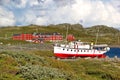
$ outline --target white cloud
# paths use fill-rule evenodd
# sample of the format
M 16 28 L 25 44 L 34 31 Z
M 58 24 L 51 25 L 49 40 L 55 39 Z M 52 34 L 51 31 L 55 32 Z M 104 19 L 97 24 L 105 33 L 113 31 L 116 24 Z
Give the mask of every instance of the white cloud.
M 45 18 L 47 17 L 41 18 L 43 17 L 39 17 L 37 18 L 36 19 L 35 24 L 38 25 L 45 25 L 48 20 L 48 19 Z
M 38 5 L 39 4 L 38 0 L 30 0 L 29 5 L 31 6 Z
M 39 11 L 35 11 L 29 10 L 25 12 L 27 13 L 23 15 L 25 16 L 22 16 L 19 20 L 20 23 L 24 22 L 24 25 L 34 24 L 39 25 L 45 25 L 46 24 L 48 19 L 47 19 L 44 17 L 40 17 L 39 14 L 40 13 L 41 11 L 40 12 Z M 42 12 L 41 16 L 43 14 L 44 16 L 44 12 Z M 37 12 L 39 12 L 39 13 L 36 13 Z
M 0 5 L 2 5 L 9 4 L 10 0 L 0 0 Z
M 10 5 L 16 8 L 25 8 L 27 5 L 28 0 L 16 0 L 12 1 L 8 4 L 12 4 Z
M 120 0 L 111 0 L 111 5 L 113 5 L 113 7 L 117 9 L 119 12 L 120 10 Z
M 103 2 L 99 1 L 98 2 L 94 2 L 94 4 L 90 6 L 92 6 L 93 7 L 90 14 L 92 15 L 88 16 L 88 21 L 86 21 L 90 23 L 91 21 L 91 25 L 95 25 L 100 24 L 101 26 L 101 24 L 115 27 L 119 27 L 117 26 L 120 25 L 119 20 L 120 22 L 120 17 L 119 19 L 120 15 L 119 11 L 117 11 L 117 9 L 113 7 L 110 3 L 108 4 L 109 3 L 105 4 Z
M 47 15 L 46 16 L 51 20 L 47 20 L 50 21 L 47 23 L 56 23 L 54 24 L 61 23 L 67 23 L 65 22 L 72 23 L 80 23 L 81 20 L 83 20 L 83 23 L 82 24 L 86 26 L 99 25 L 106 25 L 115 27 L 119 27 L 117 26 L 120 25 L 119 20 L 120 22 L 120 12 L 118 11 L 117 10 L 117 9 L 112 6 L 111 3 L 104 3 L 103 1 L 99 0 L 95 1 L 87 0 L 75 0 L 76 3 L 75 3 L 70 6 L 71 5 L 62 6 L 55 9 L 57 10 L 53 11 L 53 10 L 48 12 L 50 13 Z
M 120 0 L 85 0 L 13 0 L 15 1 L 14 4 L 9 4 L 10 6 L 13 5 L 14 5 L 13 8 L 15 7 L 19 8 L 24 9 L 24 12 L 22 12 L 21 17 L 16 17 L 15 15 L 16 20 L 20 22 L 24 25 L 25 24 L 38 24 L 36 25 L 51 24 L 68 23 L 81 23 L 85 26 L 101 25 L 106 25 L 116 27 L 116 28 L 119 27 L 120 23 L 119 20 L 120 22 Z M 10 10 L 9 13 L 7 13 L 13 15 L 13 17 L 9 18 L 9 15 L 8 18 L 5 16 L 1 19 L 7 20 L 11 19 L 11 24 L 13 21 L 13 23 L 15 22 L 13 18 L 15 18 L 14 17 L 13 13 L 16 12 L 16 11 L 12 10 L 14 11 L 10 13 Z M 9 0 L 2 0 L 3 2 L 1 3 L 5 3 L 6 1 L 7 5 L 9 2 Z M 4 13 L 4 11 L 8 12 L 8 11 L 2 9 L 1 7 L 2 11 L 0 14 Z
M 11 11 L 7 11 L 7 10 L 1 7 L 0 8 L 0 26 L 11 26 L 15 25 L 15 21 L 13 13 Z
M 27 0 L 21 0 L 21 2 L 18 6 L 19 8 L 24 7 L 26 6 Z

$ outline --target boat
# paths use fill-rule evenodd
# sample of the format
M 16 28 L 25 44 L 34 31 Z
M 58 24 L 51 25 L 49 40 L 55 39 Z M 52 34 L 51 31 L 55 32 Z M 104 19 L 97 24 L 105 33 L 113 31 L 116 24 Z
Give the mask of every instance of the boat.
M 89 43 L 78 41 L 73 41 L 71 42 L 67 43 L 69 44 L 64 43 L 66 44 L 55 44 L 54 47 L 54 56 L 57 58 L 63 58 L 61 59 L 66 58 L 70 58 L 85 57 L 92 57 L 92 58 L 96 57 L 101 58 L 105 58 L 106 57 L 105 54 L 106 52 L 110 50 L 110 49 L 107 44 L 103 44 L 95 45 L 97 44 L 94 45 L 93 43 Z

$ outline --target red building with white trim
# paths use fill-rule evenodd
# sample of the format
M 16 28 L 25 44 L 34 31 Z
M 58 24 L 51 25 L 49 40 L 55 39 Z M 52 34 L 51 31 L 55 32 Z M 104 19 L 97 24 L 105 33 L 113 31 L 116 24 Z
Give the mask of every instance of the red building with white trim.
M 55 42 L 62 41 L 63 40 L 63 36 L 59 33 L 38 33 L 36 34 L 14 34 L 12 38 L 14 39 L 12 40 L 21 40 L 35 42 L 37 43 L 47 41 Z
M 12 38 L 14 39 L 12 40 L 22 40 L 29 41 L 33 39 L 34 38 L 36 38 L 36 36 L 34 36 L 31 34 L 14 34 Z

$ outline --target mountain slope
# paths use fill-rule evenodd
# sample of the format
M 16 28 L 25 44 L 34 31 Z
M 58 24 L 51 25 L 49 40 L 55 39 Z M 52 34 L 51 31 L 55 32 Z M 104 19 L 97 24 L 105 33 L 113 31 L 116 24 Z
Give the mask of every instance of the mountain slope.
M 13 34 L 29 33 L 35 33 L 33 32 L 40 33 L 47 33 L 58 32 L 62 34 L 64 39 L 65 39 L 66 35 L 67 28 L 68 26 L 68 34 L 73 34 L 75 36 L 76 40 L 80 39 L 80 40 L 89 42 L 93 41 L 91 42 L 95 42 L 97 32 L 99 37 L 98 42 L 101 43 L 116 44 L 120 44 L 119 41 L 120 35 L 120 31 L 117 29 L 103 25 L 98 25 L 87 28 L 85 28 L 80 24 L 71 24 L 65 23 L 63 24 L 51 25 L 53 24 L 46 26 L 41 26 L 33 25 L 18 27 L 10 27 L 0 28 L 0 39 L 11 38 Z

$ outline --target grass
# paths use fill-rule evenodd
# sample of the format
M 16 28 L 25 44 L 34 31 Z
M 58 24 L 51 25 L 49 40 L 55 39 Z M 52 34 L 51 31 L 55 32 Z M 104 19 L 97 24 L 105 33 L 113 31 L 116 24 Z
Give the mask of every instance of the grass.
M 4 44 L 4 45 L 8 44 L 12 45 L 21 44 L 30 44 L 30 42 L 18 40 L 6 39 L 0 39 L 0 43 Z
M 17 76 L 17 73 L 19 70 L 17 61 L 16 61 L 13 57 L 5 55 L 6 54 L 0 54 L 0 80 L 23 80 L 23 78 L 20 78 L 18 74 Z
M 101 25 L 91 27 L 89 28 L 84 28 L 79 25 L 80 24 L 75 25 L 65 24 L 58 24 L 60 25 L 56 25 L 40 26 L 33 25 L 18 27 L 10 27 L 0 28 L 0 40 L 3 41 L 14 42 L 11 39 L 13 34 L 29 33 L 35 33 L 33 32 L 40 33 L 49 33 L 58 32 L 62 34 L 64 39 L 65 39 L 67 27 L 69 27 L 68 34 L 73 34 L 75 36 L 76 40 L 80 39 L 80 40 L 88 42 L 92 42 L 91 41 L 95 42 L 97 30 L 96 30 L 99 26 L 100 31 L 99 32 L 99 39 L 98 39 L 99 41 L 97 42 L 102 43 L 113 44 L 117 45 L 115 44 L 120 44 L 118 40 L 120 40 L 117 38 L 120 38 L 120 31 L 116 29 L 102 25 L 100 26 Z M 4 39 L 9 39 L 7 40 Z
M 71 64 L 73 69 L 75 69 L 76 73 L 80 75 L 78 76 L 82 76 L 80 77 L 86 80 L 88 80 L 89 77 L 89 80 L 119 80 L 120 79 L 119 75 L 120 77 L 120 72 L 119 74 L 120 68 L 116 68 L 115 66 L 111 66 L 111 64 L 112 62 L 101 61 L 91 60 L 80 60 L 73 63 L 71 62 L 68 63 Z
M 0 49 L 0 80 L 45 80 L 120 80 L 120 75 L 119 70 L 120 72 L 120 66 L 119 62 L 115 62 L 102 60 L 88 59 L 81 59 L 73 61 L 67 61 L 57 60 L 54 58 L 53 57 L 54 55 L 52 50 L 46 49 L 46 48 L 50 46 L 46 46 L 45 50 L 38 50 L 32 49 L 32 48 L 36 45 L 33 45 L 32 47 L 28 44 L 34 44 L 25 41 L 22 41 L 12 40 L 11 36 L 13 35 L 11 34 L 24 33 L 43 32 L 57 32 L 62 33 L 65 39 L 66 30 L 66 26 L 69 26 L 70 30 L 69 29 L 69 33 L 75 35 L 76 39 L 80 39 L 82 41 L 90 42 L 94 42 L 96 37 L 96 33 L 95 30 L 87 29 L 85 29 L 81 27 L 74 28 L 74 26 L 71 26 L 67 24 L 63 25 L 61 24 L 59 25 L 50 26 L 42 27 L 44 26 L 39 26 L 31 25 L 27 27 L 23 26 L 24 27 L 14 27 L 0 28 L 0 43 L 2 42 Z M 103 28 L 102 34 L 104 33 L 105 35 L 99 37 L 98 43 L 107 43 L 111 45 L 112 44 L 119 44 L 117 41 L 118 35 L 107 33 L 106 30 L 109 30 L 109 33 L 111 29 L 115 34 L 116 32 L 117 31 L 112 28 L 109 29 Z M 18 47 L 18 44 L 27 44 L 31 49 L 24 49 L 18 50 L 21 47 L 23 46 L 19 45 Z M 10 48 L 12 46 L 18 48 L 18 49 Z M 45 43 L 47 44 L 43 44 L 43 45 L 52 44 L 50 43 Z M 6 44 L 10 44 L 9 46 Z M 5 51 L 4 49 L 5 46 Z M 4 48 L 3 46 L 4 44 Z
M 15 76 L 20 75 L 22 76 L 19 76 L 25 79 L 31 79 L 31 80 L 35 79 L 40 80 L 38 79 L 42 80 L 40 79 L 44 80 L 53 78 L 54 79 L 58 79 L 65 80 L 70 78 L 70 80 L 74 78 L 75 78 L 72 71 L 70 69 L 72 68 L 68 68 L 70 67 L 65 63 L 60 61 L 58 61 L 54 59 L 48 57 L 50 56 L 41 56 L 37 54 L 35 54 L 39 52 L 38 51 L 37 52 L 33 51 L 29 52 L 29 51 L 24 52 L 20 51 L 22 52 L 4 51 L 6 52 L 1 52 L 1 55 L 4 55 L 14 58 L 17 63 L 19 71 L 17 71 L 17 75 Z M 1 65 L 7 65 L 3 63 L 2 63 Z M 35 53 L 34 55 L 33 52 L 35 52 Z M 42 55 L 41 51 L 39 51 L 41 53 Z M 12 64 L 11 66 L 13 66 Z M 56 64 L 53 64 L 54 63 Z
M 88 59 L 81 59 L 74 61 L 65 61 L 57 60 L 52 57 L 53 55 L 52 51 L 48 51 L 32 50 L 30 51 L 18 51 L 20 52 L 14 51 L 5 51 L 0 53 L 0 69 L 1 73 L 0 79 L 2 79 L 6 78 L 6 80 L 9 78 L 9 79 L 16 80 L 14 79 L 21 80 L 27 80 L 25 79 L 32 80 L 34 79 L 39 80 L 75 80 L 119 80 L 120 78 L 120 72 L 119 74 L 120 68 L 118 67 L 119 65 L 119 61 L 118 63 L 110 62 L 102 60 Z M 10 63 L 12 64 L 9 64 Z

